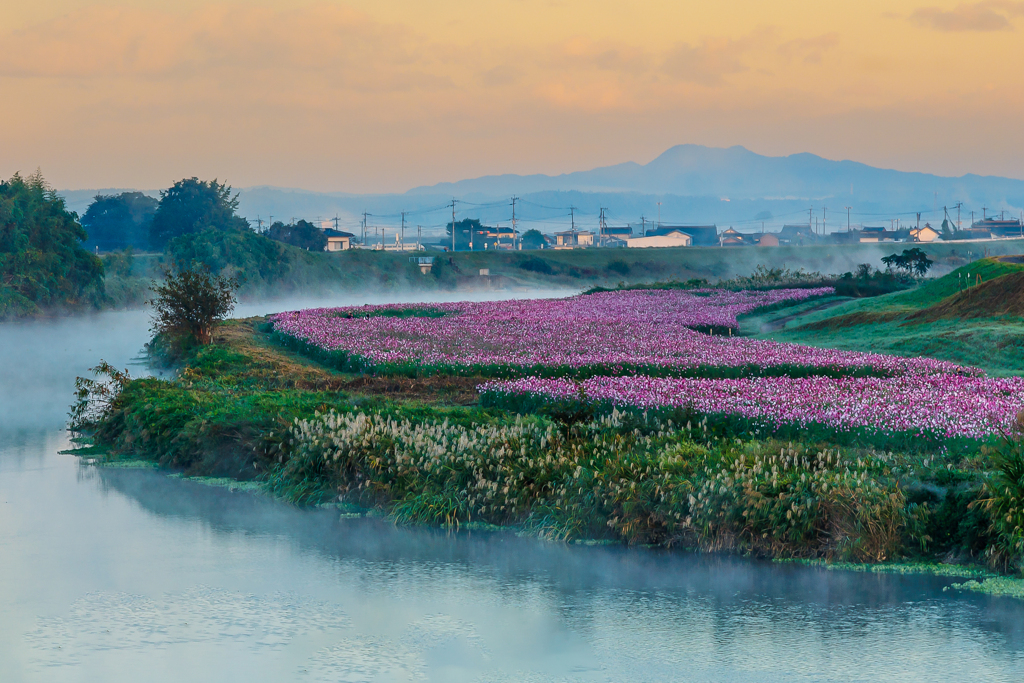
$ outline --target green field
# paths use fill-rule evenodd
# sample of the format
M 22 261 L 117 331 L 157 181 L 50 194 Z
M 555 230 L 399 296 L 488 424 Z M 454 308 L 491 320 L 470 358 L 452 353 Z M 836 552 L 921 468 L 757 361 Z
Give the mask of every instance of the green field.
M 925 356 L 980 367 L 994 375 L 1014 375 L 1024 373 L 1024 318 L 1020 315 L 986 315 L 982 309 L 969 315 L 941 317 L 931 320 L 914 319 L 914 314 L 949 301 L 964 289 L 967 282 L 997 287 L 1001 276 L 1024 272 L 1024 265 L 985 259 L 961 267 L 943 277 L 928 281 L 911 290 L 865 299 L 833 299 L 829 308 L 818 308 L 812 303 L 773 313 L 745 318 L 742 322 L 741 332 L 756 337 L 828 348 L 886 353 L 904 356 Z M 969 313 L 970 300 L 965 294 L 967 309 Z

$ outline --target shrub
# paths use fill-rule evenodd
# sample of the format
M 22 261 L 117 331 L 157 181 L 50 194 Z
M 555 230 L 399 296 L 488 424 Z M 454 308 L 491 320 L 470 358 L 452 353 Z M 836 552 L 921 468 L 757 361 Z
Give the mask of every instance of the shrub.
M 152 290 L 156 296 L 151 302 L 154 307 L 154 315 L 151 328 L 154 334 L 176 338 L 189 337 L 200 344 L 208 344 L 212 339 L 212 332 L 214 324 L 228 315 L 234 307 L 237 280 L 213 275 L 204 267 L 195 266 L 168 276 L 164 283 L 154 285 Z
M 991 531 L 995 537 L 988 554 L 991 562 L 1006 571 L 1012 568 L 1024 568 L 1024 412 L 1017 416 L 1016 431 L 1005 437 L 1003 447 L 994 453 L 992 459 L 994 474 L 985 484 L 987 498 L 980 502 L 991 518 Z

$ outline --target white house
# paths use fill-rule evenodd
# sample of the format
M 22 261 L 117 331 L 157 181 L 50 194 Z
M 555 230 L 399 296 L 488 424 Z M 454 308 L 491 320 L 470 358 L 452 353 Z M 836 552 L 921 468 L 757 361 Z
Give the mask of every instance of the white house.
M 692 245 L 692 236 L 679 231 L 673 231 L 666 234 L 654 236 L 632 237 L 626 240 L 627 246 L 631 248 L 664 247 L 688 247 Z
M 326 251 L 331 252 L 351 249 L 351 238 L 355 236 L 351 233 L 326 228 L 323 232 L 327 239 Z

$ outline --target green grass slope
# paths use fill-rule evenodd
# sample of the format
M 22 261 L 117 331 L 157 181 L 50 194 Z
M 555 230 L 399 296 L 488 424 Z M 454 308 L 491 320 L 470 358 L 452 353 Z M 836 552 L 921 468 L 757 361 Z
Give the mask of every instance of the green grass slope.
M 908 356 L 924 356 L 980 367 L 994 375 L 1024 374 L 1024 318 L 1019 315 L 995 314 L 997 307 L 982 310 L 980 315 L 970 309 L 971 302 L 1001 298 L 996 291 L 1006 286 L 1017 287 L 1024 265 L 990 258 L 965 265 L 942 277 L 927 282 L 912 290 L 866 299 L 844 301 L 828 308 L 808 305 L 804 311 L 790 310 L 743 320 L 741 333 L 757 337 L 822 347 Z M 983 284 L 961 294 L 969 281 Z

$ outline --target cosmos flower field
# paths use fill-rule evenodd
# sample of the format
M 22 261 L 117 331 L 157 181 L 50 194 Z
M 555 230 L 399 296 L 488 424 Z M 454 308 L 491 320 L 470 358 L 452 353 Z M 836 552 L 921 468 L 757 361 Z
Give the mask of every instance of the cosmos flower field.
M 985 439 L 1008 429 L 1024 405 L 1024 378 L 988 378 L 981 370 L 926 358 L 908 358 L 825 349 L 738 337 L 737 315 L 832 294 L 831 288 L 733 292 L 718 290 L 634 290 L 607 292 L 559 299 L 312 309 L 274 315 L 275 333 L 344 369 L 374 372 L 476 375 L 493 378 L 479 387 L 485 403 L 512 408 L 570 402 L 646 410 L 675 410 L 698 416 L 728 416 L 761 428 L 826 429 L 833 433 L 921 435 L 933 439 Z
M 551 377 L 624 376 L 642 374 L 658 376 L 729 377 L 769 374 L 881 375 L 974 372 L 946 362 L 824 349 L 733 336 L 739 315 L 785 302 L 796 302 L 833 293 L 831 288 L 731 292 L 720 290 L 637 290 L 608 292 L 558 299 L 451 303 L 410 306 L 399 305 L 309 309 L 273 315 L 274 330 L 286 339 L 307 347 L 342 369 L 357 371 L 459 374 L 506 378 L 536 375 Z

